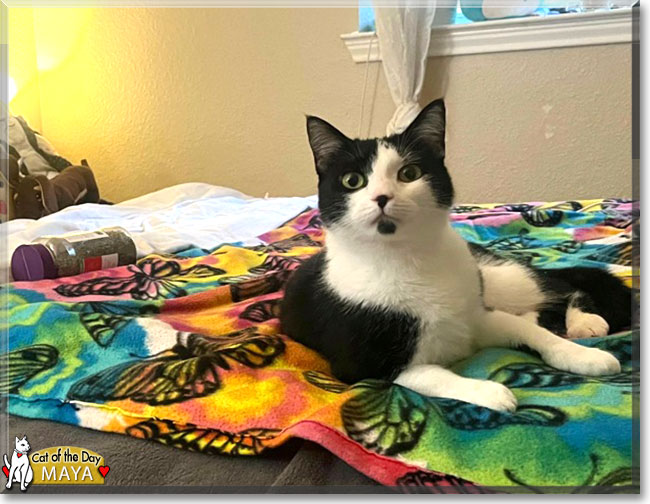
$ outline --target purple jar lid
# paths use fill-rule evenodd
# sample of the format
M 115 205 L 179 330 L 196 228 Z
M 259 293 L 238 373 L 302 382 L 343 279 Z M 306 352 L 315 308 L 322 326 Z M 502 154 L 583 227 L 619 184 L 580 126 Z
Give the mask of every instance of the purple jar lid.
M 13 253 L 11 263 L 12 277 L 17 281 L 34 281 L 36 280 L 56 278 L 57 274 L 57 269 L 51 255 L 45 246 L 41 244 L 20 245 Z

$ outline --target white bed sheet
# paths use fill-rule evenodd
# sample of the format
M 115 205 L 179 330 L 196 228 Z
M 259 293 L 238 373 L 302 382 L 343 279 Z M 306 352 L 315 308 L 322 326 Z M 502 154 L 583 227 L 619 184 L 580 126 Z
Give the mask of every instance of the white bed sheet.
M 290 197 L 254 198 L 233 189 L 201 183 L 186 183 L 167 188 L 114 205 L 85 204 L 71 207 L 38 220 L 16 219 L 0 225 L 0 231 L 7 239 L 7 254 L 2 256 L 0 267 L 11 281 L 10 261 L 13 251 L 20 245 L 46 235 L 56 235 L 76 231 L 88 231 L 111 226 L 122 226 L 131 234 L 136 244 L 139 257 L 154 252 L 165 252 L 170 253 L 190 247 L 210 249 L 227 242 L 242 242 L 246 245 L 259 244 L 257 236 L 280 225 L 308 207 L 316 207 L 318 197 Z

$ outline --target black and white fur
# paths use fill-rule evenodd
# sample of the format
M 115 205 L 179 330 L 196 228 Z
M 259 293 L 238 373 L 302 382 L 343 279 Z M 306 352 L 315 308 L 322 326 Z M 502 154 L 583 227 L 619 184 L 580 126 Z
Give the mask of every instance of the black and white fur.
M 429 104 L 402 134 L 381 139 L 351 140 L 321 118 L 307 118 L 307 129 L 319 179 L 319 206 L 326 234 L 325 249 L 301 265 L 288 282 L 281 311 L 281 326 L 289 336 L 324 355 L 330 362 L 334 376 L 349 383 L 368 378 L 388 379 L 425 395 L 453 398 L 502 411 L 514 411 L 517 401 L 509 389 L 497 382 L 460 377 L 446 367 L 486 347 L 526 346 L 538 352 L 547 364 L 565 371 L 595 376 L 620 372 L 620 362 L 607 352 L 578 345 L 537 324 L 548 320 L 557 325 L 559 312 L 569 337 L 605 336 L 610 328 L 630 324 L 630 291 L 606 271 L 588 269 L 540 271 L 495 256 L 477 246 L 470 246 L 450 227 L 448 215 L 453 199 L 453 185 L 444 164 L 445 108 L 442 99 Z M 345 174 L 352 172 L 363 175 L 367 183 L 355 191 L 341 185 Z M 397 179 L 400 168 L 415 165 L 423 176 L 408 182 Z

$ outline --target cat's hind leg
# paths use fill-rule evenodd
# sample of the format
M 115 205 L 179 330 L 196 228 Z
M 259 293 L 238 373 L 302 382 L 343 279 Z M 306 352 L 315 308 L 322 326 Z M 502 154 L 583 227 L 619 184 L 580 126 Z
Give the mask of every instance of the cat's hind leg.
M 477 318 L 475 327 L 476 343 L 479 347 L 516 347 L 524 345 L 539 353 L 542 359 L 550 365 L 560 370 L 591 376 L 597 376 L 620 373 L 620 364 L 616 358 L 609 353 L 596 348 L 585 347 L 564 339 L 537 325 L 521 317 L 495 310 L 485 312 Z
M 605 319 L 596 313 L 594 304 L 587 294 L 580 292 L 576 292 L 570 297 L 566 312 L 566 331 L 567 337 L 572 339 L 605 336 L 609 333 L 609 325 Z
M 431 397 L 441 397 L 460 400 L 499 411 L 514 411 L 517 406 L 517 401 L 513 393 L 505 386 L 497 382 L 463 377 L 449 370 L 437 365 L 422 364 L 409 367 L 400 373 L 393 382 L 422 394 Z

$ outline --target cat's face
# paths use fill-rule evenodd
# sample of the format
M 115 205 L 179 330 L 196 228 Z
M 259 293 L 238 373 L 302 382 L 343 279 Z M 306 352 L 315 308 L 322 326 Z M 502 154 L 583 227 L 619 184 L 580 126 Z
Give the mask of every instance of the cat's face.
M 323 222 L 328 231 L 346 235 L 353 239 L 366 239 L 388 241 L 414 240 L 423 228 L 446 214 L 453 201 L 453 187 L 444 163 L 445 110 L 443 100 L 437 100 L 426 107 L 407 129 L 401 134 L 381 139 L 363 140 L 350 139 L 326 122 L 316 117 L 308 117 L 307 124 L 310 144 L 313 152 L 319 179 L 319 206 Z
M 28 452 L 30 449 L 30 445 L 25 435 L 21 440 L 17 436 L 15 439 L 15 445 L 17 450 L 24 453 Z

